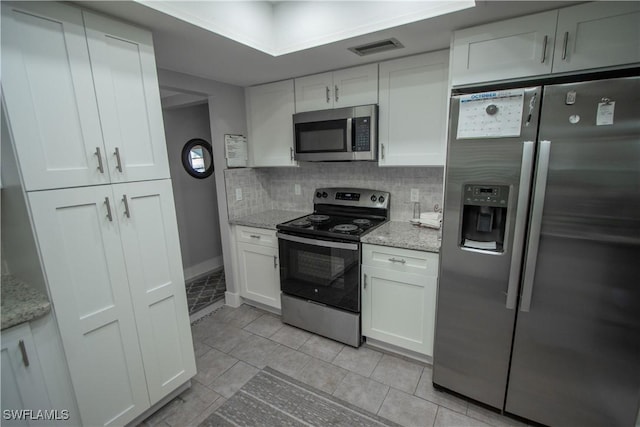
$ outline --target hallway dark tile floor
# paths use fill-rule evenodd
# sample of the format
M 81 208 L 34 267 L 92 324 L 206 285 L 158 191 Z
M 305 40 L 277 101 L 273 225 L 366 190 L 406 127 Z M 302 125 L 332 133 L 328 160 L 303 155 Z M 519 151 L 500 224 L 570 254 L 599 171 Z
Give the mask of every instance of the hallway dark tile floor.
M 226 287 L 224 269 L 221 268 L 191 280 L 186 283 L 186 289 L 188 306 L 190 315 L 224 298 Z

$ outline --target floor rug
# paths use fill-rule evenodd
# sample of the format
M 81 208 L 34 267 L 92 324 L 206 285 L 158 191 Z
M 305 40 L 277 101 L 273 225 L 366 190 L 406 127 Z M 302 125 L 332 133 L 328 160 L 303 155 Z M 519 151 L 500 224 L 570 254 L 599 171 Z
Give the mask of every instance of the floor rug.
M 341 426 L 347 427 L 366 426 L 398 426 L 398 424 L 358 408 L 319 390 L 313 388 L 270 368 L 266 368 L 258 373 L 211 415 L 201 423 L 198 427 L 229 426 Z
M 223 298 L 226 290 L 225 274 L 223 269 L 218 269 L 211 272 L 207 273 L 185 283 L 186 290 L 189 313 L 191 315 L 207 307 Z

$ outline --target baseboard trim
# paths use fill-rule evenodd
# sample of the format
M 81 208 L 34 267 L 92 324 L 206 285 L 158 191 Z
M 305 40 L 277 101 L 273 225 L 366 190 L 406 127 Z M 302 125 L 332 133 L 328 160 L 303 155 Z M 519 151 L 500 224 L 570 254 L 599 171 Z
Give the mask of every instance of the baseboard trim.
M 218 256 L 207 260 L 190 267 L 184 268 L 184 273 L 185 281 L 189 281 L 210 271 L 223 267 L 223 256 Z
M 242 303 L 242 299 L 238 293 L 232 293 L 227 291 L 226 293 L 225 291 L 225 304 L 231 307 L 235 308 L 239 307 Z
M 373 349 L 382 351 L 412 361 L 417 361 L 428 365 L 432 365 L 433 361 L 432 357 L 410 350 L 404 349 L 395 345 L 390 344 L 367 337 L 365 340 L 365 346 Z

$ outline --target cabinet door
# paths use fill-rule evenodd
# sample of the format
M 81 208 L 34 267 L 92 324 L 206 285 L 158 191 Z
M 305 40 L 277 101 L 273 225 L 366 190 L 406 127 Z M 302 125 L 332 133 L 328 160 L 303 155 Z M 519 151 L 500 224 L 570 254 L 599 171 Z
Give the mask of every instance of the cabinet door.
M 452 59 L 452 86 L 546 74 L 551 73 L 555 30 L 558 12 L 556 10 L 489 24 L 454 32 Z
M 381 63 L 380 68 L 379 137 L 379 166 L 415 166 L 444 165 L 446 146 L 446 136 L 448 105 L 448 75 L 449 51 L 445 50 Z
M 115 200 L 114 215 L 118 218 L 129 281 L 150 398 L 152 405 L 192 377 L 196 372 L 177 226 L 171 180 L 160 180 L 134 183 L 114 184 L 113 188 Z
M 295 79 L 295 113 L 301 112 L 328 109 L 333 108 L 334 103 L 333 72 L 329 72 L 298 78 Z
M 112 182 L 135 181 L 152 179 L 169 178 L 169 172 L 155 60 L 151 33 L 93 13 L 83 12 L 86 28 L 89 51 L 106 150 L 106 156 Z
M 362 313 L 362 321 L 363 335 L 378 340 L 429 356 L 433 355 L 433 341 L 435 321 L 435 310 L 437 281 L 435 277 L 400 272 L 369 266 L 363 266 Z
M 253 166 L 292 166 L 296 164 L 293 158 L 293 123 L 292 116 L 294 112 L 294 89 L 292 80 L 288 80 L 269 84 L 247 88 L 245 92 L 247 113 L 248 133 L 248 142 Z
M 24 323 L 9 329 L 2 331 L 1 340 L 1 353 L 2 411 L 9 410 L 30 409 L 35 411 L 40 410 L 49 410 L 54 409 L 51 405 L 42 373 L 41 367 L 29 324 Z M 3 418 L 2 425 L 6 426 L 29 425 L 42 425 L 41 421 L 30 423 L 26 420 L 8 420 Z
M 378 64 L 371 64 L 363 66 L 357 67 L 342 70 L 338 70 L 333 73 L 333 84 L 334 108 L 337 108 L 378 103 Z
M 83 425 L 123 425 L 134 419 L 150 406 L 128 283 L 117 220 L 118 211 L 110 185 L 29 193 L 29 200 L 43 263 L 65 351 Z
M 2 87 L 4 102 L 26 189 L 33 190 L 109 183 L 102 137 L 81 11 L 73 7 L 53 2 L 22 2 L 11 4 L 2 2 Z M 101 172 L 99 165 L 104 165 Z
M 277 248 L 261 246 L 250 244 L 241 243 L 238 245 L 240 278 L 242 296 L 249 299 L 272 307 L 277 309 L 281 309 L 280 294 L 279 265 L 278 252 Z
M 597 2 L 587 3 L 576 6 L 560 9 L 558 18 L 557 37 L 554 56 L 553 72 L 563 72 L 600 67 L 605 67 L 640 62 L 640 2 Z

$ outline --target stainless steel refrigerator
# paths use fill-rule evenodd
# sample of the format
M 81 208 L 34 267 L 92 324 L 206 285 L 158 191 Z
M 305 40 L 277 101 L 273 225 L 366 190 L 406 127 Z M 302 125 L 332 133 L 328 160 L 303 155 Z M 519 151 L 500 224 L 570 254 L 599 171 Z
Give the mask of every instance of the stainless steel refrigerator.
M 446 170 L 444 212 L 433 370 L 433 383 L 504 411 L 542 424 L 564 426 L 634 426 L 637 420 L 640 397 L 640 80 L 638 76 L 458 95 L 452 97 L 449 144 Z

